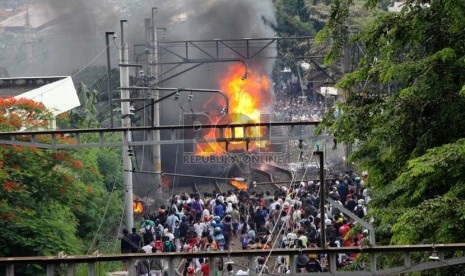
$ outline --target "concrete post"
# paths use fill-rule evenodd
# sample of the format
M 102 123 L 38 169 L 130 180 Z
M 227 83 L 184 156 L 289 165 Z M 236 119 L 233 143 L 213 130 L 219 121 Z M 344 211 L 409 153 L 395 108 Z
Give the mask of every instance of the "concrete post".
M 96 275 L 95 262 L 89 262 L 87 266 L 88 266 L 88 270 L 87 275 L 90 276 L 94 276 Z
M 55 274 L 55 265 L 53 264 L 49 264 L 49 266 L 48 264 L 46 268 L 47 272 L 47 276 L 54 276 Z
M 130 148 L 127 144 L 123 146 L 122 153 L 124 174 L 125 196 L 125 206 L 126 228 L 130 230 L 133 226 L 133 199 L 132 166 L 131 159 L 129 155 Z M 128 45 L 124 40 L 124 23 L 128 22 L 124 20 L 121 20 L 121 41 L 120 62 L 122 65 L 120 68 L 120 84 L 122 88 L 129 87 L 129 67 L 124 65 L 129 64 L 129 58 Z M 121 101 L 121 121 L 123 129 L 131 127 L 130 101 Z M 124 100 L 129 99 L 130 90 L 125 89 L 121 89 L 121 99 Z M 123 133 L 123 143 L 131 141 L 131 134 L 129 131 Z
M 290 268 L 290 274 L 292 275 L 296 275 L 297 273 L 297 259 L 298 255 L 294 254 L 290 254 L 292 255 L 289 255 L 290 261 L 289 270 Z
M 256 264 L 257 266 L 256 260 L 256 256 L 250 256 L 248 257 L 249 261 L 249 275 L 256 275 Z
M 6 268 L 6 276 L 14 276 L 15 272 L 14 274 L 14 265 L 8 265 Z
M 69 263 L 68 268 L 67 276 L 75 276 L 76 274 L 76 265 L 74 264 L 70 264 Z
M 163 204 L 162 201 L 161 173 L 161 151 L 160 144 L 153 144 L 153 155 L 154 169 L 156 173 L 154 177 L 155 195 L 155 206 L 159 206 Z M 152 25 L 153 39 L 152 44 L 153 48 L 152 51 L 151 68 L 152 74 L 154 78 L 154 83 L 157 83 L 159 81 L 158 72 L 158 41 L 157 30 L 155 22 L 155 16 L 158 11 L 158 8 L 152 8 Z M 153 109 L 154 109 L 153 116 L 153 126 L 160 126 L 160 104 L 156 103 L 159 98 L 159 91 L 157 90 L 152 91 L 152 96 L 155 102 Z M 152 134 L 154 142 L 160 140 L 160 130 L 154 130 Z

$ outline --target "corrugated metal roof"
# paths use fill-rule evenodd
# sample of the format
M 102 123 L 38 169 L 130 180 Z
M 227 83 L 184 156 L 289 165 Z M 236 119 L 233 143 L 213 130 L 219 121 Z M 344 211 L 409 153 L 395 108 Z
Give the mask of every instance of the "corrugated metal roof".
M 55 115 L 68 111 L 80 105 L 78 95 L 71 77 L 68 76 L 58 77 L 42 77 L 20 78 L 0 78 L 0 96 L 3 97 L 27 98 L 38 102 L 42 102 Z

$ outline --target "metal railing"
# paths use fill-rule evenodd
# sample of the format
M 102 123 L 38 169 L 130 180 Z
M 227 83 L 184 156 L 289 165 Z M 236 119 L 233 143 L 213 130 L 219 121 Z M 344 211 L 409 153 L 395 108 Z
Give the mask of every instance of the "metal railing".
M 235 257 L 248 258 L 250 276 L 255 274 L 255 257 L 266 255 L 277 256 L 289 256 L 291 274 L 297 273 L 296 268 L 297 257 L 301 254 L 327 254 L 329 271 L 320 275 L 391 275 L 418 271 L 440 267 L 465 263 L 465 257 L 444 258 L 444 252 L 452 252 L 465 251 L 465 243 L 457 244 L 442 244 L 387 246 L 355 247 L 325 248 L 306 248 L 298 250 L 294 249 L 255 250 L 243 251 L 245 250 L 187 253 L 183 252 L 175 253 L 129 254 L 107 255 L 95 253 L 89 256 L 68 256 L 61 254 L 57 256 L 23 257 L 0 258 L 0 266 L 6 267 L 7 276 L 15 276 L 15 267 L 32 264 L 46 266 L 47 276 L 56 275 L 55 268 L 65 264 L 68 268 L 67 275 L 71 276 L 76 275 L 76 264 L 87 264 L 87 275 L 92 276 L 96 275 L 96 264 L 104 262 L 117 262 L 125 261 L 130 263 L 128 274 L 130 276 L 135 275 L 135 260 L 142 259 L 164 260 L 167 264 L 165 275 L 176 275 L 175 263 L 187 257 L 196 258 L 203 257 L 209 259 L 210 268 L 214 267 L 214 258 L 230 258 Z M 366 254 L 370 255 L 369 270 L 365 271 L 338 271 L 336 264 L 336 259 L 338 253 L 353 253 Z M 377 270 L 376 256 L 380 254 L 392 254 L 401 253 L 404 257 L 404 265 L 399 267 L 384 268 L 381 270 Z M 413 264 L 410 257 L 413 252 L 431 252 L 432 254 L 426 261 Z M 214 270 L 210 269 L 210 275 L 214 275 Z

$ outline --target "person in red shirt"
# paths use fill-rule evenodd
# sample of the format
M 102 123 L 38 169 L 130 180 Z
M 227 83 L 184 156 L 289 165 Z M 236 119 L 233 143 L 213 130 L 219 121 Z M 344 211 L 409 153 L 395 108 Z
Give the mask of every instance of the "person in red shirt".
M 201 272 L 203 276 L 208 276 L 209 274 L 209 264 L 206 262 L 202 263 L 201 264 Z
M 344 246 L 350 246 L 351 242 L 352 242 L 350 238 L 349 240 L 348 237 L 346 237 L 347 234 L 350 230 L 351 229 L 348 223 L 347 219 L 343 219 L 343 223 L 342 225 L 339 229 L 339 234 L 344 241 Z

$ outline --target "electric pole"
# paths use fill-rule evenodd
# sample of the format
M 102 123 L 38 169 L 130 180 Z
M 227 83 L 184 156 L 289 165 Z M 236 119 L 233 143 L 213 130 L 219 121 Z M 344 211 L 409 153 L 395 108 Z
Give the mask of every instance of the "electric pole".
M 26 55 L 28 63 L 31 64 L 32 62 L 33 52 L 32 47 L 31 28 L 30 19 L 29 8 L 29 4 L 27 1 L 26 5 L 26 9 L 25 28 L 25 35 L 26 51 Z
M 121 36 L 120 59 L 120 84 L 123 89 L 121 89 L 121 122 L 123 128 L 131 128 L 131 121 L 130 102 L 123 100 L 128 100 L 130 95 L 130 91 L 123 88 L 129 87 L 129 56 L 128 45 L 124 38 L 124 25 L 128 20 L 120 20 L 121 28 Z M 132 150 L 127 143 L 132 141 L 131 132 L 123 132 L 123 142 L 127 142 L 122 146 L 122 152 L 124 175 L 125 197 L 125 206 L 126 228 L 130 230 L 133 226 L 133 186 L 132 179 L 133 181 L 132 165 L 130 153 L 133 154 Z
M 150 86 L 154 89 L 153 84 L 159 81 L 158 72 L 158 49 L 157 45 L 158 43 L 157 30 L 155 22 L 155 17 L 158 11 L 157 7 L 152 7 L 152 33 L 151 70 L 153 83 L 152 82 Z M 161 153 L 160 144 L 154 144 L 153 149 L 152 156 L 153 154 L 154 169 L 156 173 L 154 178 L 155 192 L 155 205 L 159 207 L 162 203 L 161 171 Z M 159 98 L 159 90 L 152 90 L 152 97 L 155 103 L 153 109 L 154 107 L 153 118 L 153 126 L 160 126 L 160 106 L 157 102 Z M 154 130 L 152 133 L 154 141 L 160 141 L 160 134 L 159 130 Z

